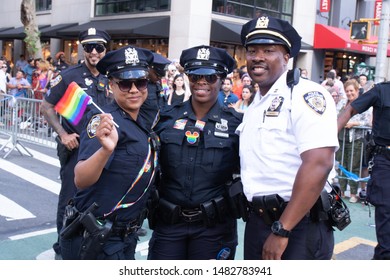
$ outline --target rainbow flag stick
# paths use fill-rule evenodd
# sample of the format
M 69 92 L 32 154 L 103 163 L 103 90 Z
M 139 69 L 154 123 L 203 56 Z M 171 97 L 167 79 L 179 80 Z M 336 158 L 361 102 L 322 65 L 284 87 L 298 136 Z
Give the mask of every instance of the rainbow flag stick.
M 90 104 L 94 105 L 100 112 L 104 114 L 105 113 L 98 105 L 94 103 L 92 99 L 90 100 Z M 119 127 L 119 125 L 113 121 L 113 123 L 118 129 Z

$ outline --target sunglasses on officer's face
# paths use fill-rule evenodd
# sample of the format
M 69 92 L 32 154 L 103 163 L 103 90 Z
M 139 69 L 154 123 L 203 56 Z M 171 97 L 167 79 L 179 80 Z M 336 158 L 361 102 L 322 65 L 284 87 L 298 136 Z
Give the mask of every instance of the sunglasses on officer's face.
M 137 79 L 133 80 L 127 79 L 126 80 L 114 81 L 118 86 L 121 91 L 126 92 L 130 92 L 131 89 L 134 83 L 137 89 L 141 91 L 146 89 L 148 84 L 148 79 Z
M 100 44 L 87 44 L 83 45 L 83 48 L 85 52 L 90 53 L 95 49 L 98 53 L 101 53 L 105 51 L 106 49 L 104 45 Z
M 216 83 L 219 77 L 217 74 L 205 75 L 201 75 L 189 74 L 188 77 L 190 82 L 195 83 L 204 78 L 205 79 L 207 83 L 212 84 Z

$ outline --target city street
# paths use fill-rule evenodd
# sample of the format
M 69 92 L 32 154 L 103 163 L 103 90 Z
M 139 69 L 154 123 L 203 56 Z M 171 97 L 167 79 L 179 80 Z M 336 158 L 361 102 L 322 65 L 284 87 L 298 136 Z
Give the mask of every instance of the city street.
M 6 151 L 0 151 L 0 260 L 19 260 L 54 259 L 54 254 L 51 247 L 56 238 L 55 221 L 58 193 L 60 189 L 59 170 L 59 164 L 55 149 L 36 145 L 23 143 L 34 156 L 30 157 L 26 154 L 22 156 L 16 149 L 5 159 L 2 159 Z M 367 260 L 371 259 L 376 242 L 375 233 L 375 228 L 373 224 L 374 209 L 362 203 L 350 204 L 346 198 L 346 203 L 350 209 L 352 222 L 344 231 L 335 231 L 336 244 L 334 253 L 334 260 Z M 136 259 L 146 260 L 148 243 L 151 233 L 146 223 L 143 227 L 149 230 L 147 236 L 141 237 L 137 248 Z M 242 247 L 243 243 L 244 224 L 240 219 L 239 224 L 239 246 L 237 250 L 236 259 L 243 259 Z M 0 138 L 0 146 L 5 143 L 5 139 Z M 13 147 L 9 145 L 6 149 Z M 369 215 L 371 210 L 371 218 Z

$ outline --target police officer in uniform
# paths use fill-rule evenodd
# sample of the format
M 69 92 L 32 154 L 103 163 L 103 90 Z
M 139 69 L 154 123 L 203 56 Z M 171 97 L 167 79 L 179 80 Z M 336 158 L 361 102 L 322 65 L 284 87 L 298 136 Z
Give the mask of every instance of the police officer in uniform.
M 138 115 L 141 106 L 147 97 L 148 69 L 153 60 L 153 55 L 149 50 L 128 46 L 109 53 L 96 65 L 99 72 L 108 76 L 110 88 L 113 92 L 114 102 L 102 107 L 104 114 L 94 108 L 87 116 L 87 124 L 81 135 L 78 162 L 75 168 L 75 181 L 78 191 L 70 204 L 81 213 L 90 216 L 88 209 L 94 202 L 100 207 L 90 210 L 98 222 L 97 231 L 109 228 L 105 236 L 105 242 L 99 242 L 92 244 L 91 238 L 94 234 L 94 230 L 89 228 L 90 224 L 81 221 L 81 227 L 69 234 L 64 236 L 64 232 L 71 228 L 72 217 L 65 215 L 66 224 L 61 236 L 61 250 L 64 259 L 134 259 L 135 250 L 138 238 L 135 231 L 142 225 L 146 210 L 146 204 L 157 164 L 157 154 L 156 147 L 151 145 L 157 141 L 149 133 L 147 128 Z
M 140 113 L 142 117 L 146 120 L 148 127 L 152 128 L 151 127 L 156 117 L 159 110 L 165 106 L 167 102 L 166 97 L 162 88 L 161 80 L 165 75 L 168 66 L 172 62 L 160 54 L 153 53 L 154 60 L 152 65 L 149 69 L 148 97 L 144 104 L 142 105 Z
M 390 87 L 390 82 L 384 82 L 378 84 L 348 105 L 338 118 L 338 127 L 339 131 L 344 128 L 351 117 L 367 110 L 372 106 L 373 112 L 372 138 L 366 146 L 367 150 L 368 166 L 370 178 L 367 184 L 367 201 L 375 206 L 375 227 L 378 244 L 375 248 L 373 260 L 390 260 L 390 254 L 390 182 L 390 97 L 389 93 Z
M 235 133 L 235 129 L 241 121 L 243 115 L 230 108 L 222 108 L 217 101 L 218 93 L 224 78 L 234 69 L 235 61 L 225 50 L 208 46 L 198 46 L 183 51 L 180 58 L 180 62 L 189 78 L 192 96 L 189 101 L 169 107 L 160 113 L 160 118 L 155 130 L 159 135 L 161 142 L 161 178 L 158 187 L 160 199 L 156 213 L 156 220 L 152 237 L 149 243 L 149 252 L 148 259 L 168 259 L 172 260 L 201 259 L 233 259 L 237 242 L 236 219 L 230 215 L 225 197 L 227 189 L 227 185 L 232 179 L 233 172 L 237 171 L 239 165 L 238 148 L 238 137 Z
M 58 204 L 57 213 L 57 232 L 59 233 L 63 225 L 63 220 L 64 210 L 70 198 L 75 194 L 76 188 L 74 184 L 74 167 L 76 163 L 79 143 L 79 137 L 85 118 L 82 119 L 76 127 L 62 117 L 61 121 L 53 108 L 64 94 L 67 88 L 71 82 L 76 82 L 93 100 L 100 107 L 112 101 L 108 89 L 108 79 L 104 74 L 100 74 L 96 68 L 96 64 L 103 58 L 106 53 L 106 44 L 110 41 L 110 36 L 104 31 L 91 28 L 79 34 L 79 40 L 83 47 L 84 53 L 84 63 L 67 68 L 60 73 L 51 84 L 50 92 L 46 95 L 41 108 L 45 118 L 58 135 L 56 139 L 57 143 L 57 152 L 61 166 L 60 174 L 61 180 L 61 187 Z M 52 246 L 56 253 L 60 255 L 58 241 Z
M 247 68 L 250 76 L 260 86 L 260 94 L 256 95 L 253 102 L 244 115 L 243 122 L 237 130 L 240 136 L 241 175 L 244 191 L 251 206 L 251 212 L 245 228 L 244 247 L 244 259 L 331 259 L 334 243 L 333 231 L 325 215 L 320 219 L 320 209 L 313 209 L 325 185 L 329 173 L 333 166 L 335 150 L 338 146 L 336 112 L 333 100 L 323 87 L 311 81 L 299 78 L 299 71 L 290 77 L 287 66 L 289 59 L 298 55 L 301 45 L 301 37 L 288 22 L 273 17 L 260 17 L 244 24 L 241 33 L 241 40 L 246 49 Z

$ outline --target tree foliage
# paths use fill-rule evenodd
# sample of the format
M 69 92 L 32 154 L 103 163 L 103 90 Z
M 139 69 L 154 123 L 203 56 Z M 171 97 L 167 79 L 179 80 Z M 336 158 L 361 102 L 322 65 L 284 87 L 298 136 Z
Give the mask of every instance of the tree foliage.
M 36 21 L 35 13 L 36 15 L 35 4 L 35 0 L 22 0 L 21 7 L 21 21 L 24 25 L 25 31 L 26 36 L 24 40 L 29 56 L 36 57 L 34 58 L 41 57 L 42 49 L 40 39 L 40 33 Z

